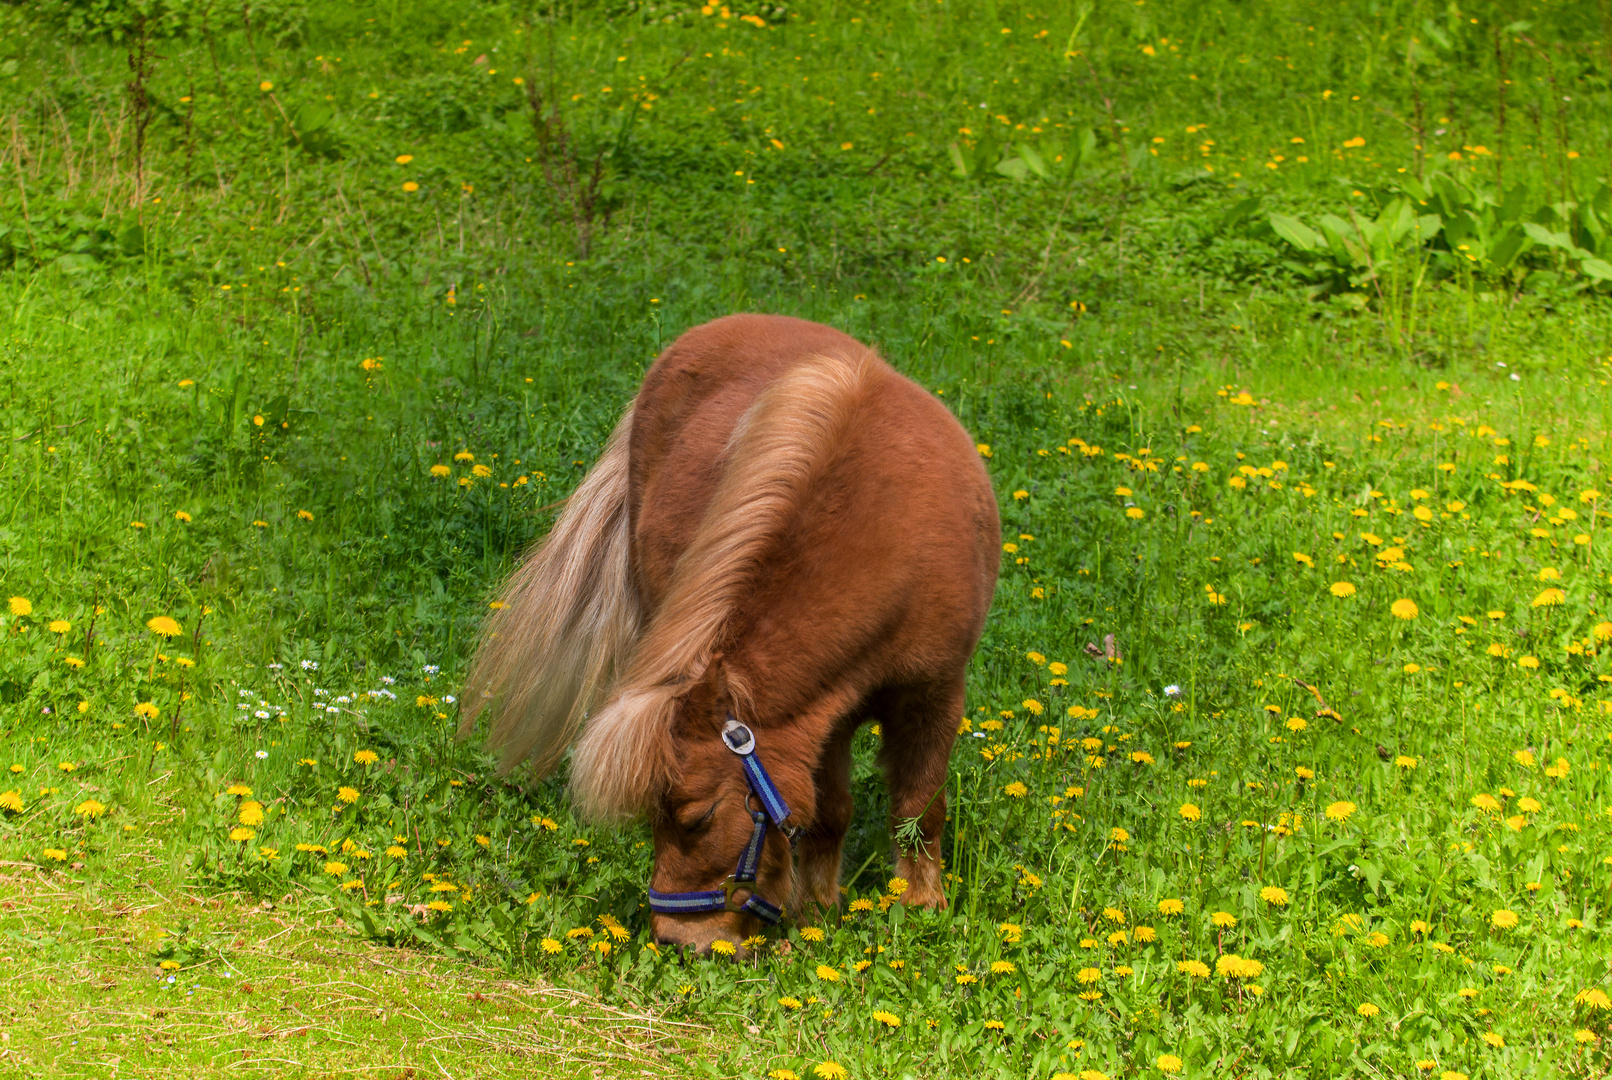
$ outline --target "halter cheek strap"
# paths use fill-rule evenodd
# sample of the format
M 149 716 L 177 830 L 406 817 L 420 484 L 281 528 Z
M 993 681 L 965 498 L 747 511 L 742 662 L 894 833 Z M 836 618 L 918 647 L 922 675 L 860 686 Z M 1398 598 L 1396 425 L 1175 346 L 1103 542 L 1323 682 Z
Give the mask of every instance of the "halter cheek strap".
M 719 911 L 749 912 L 769 924 L 776 924 L 782 916 L 783 910 L 762 898 L 757 891 L 757 877 L 770 821 L 794 846 L 798 833 L 797 828 L 782 824 L 790 814 L 790 809 L 755 753 L 756 743 L 753 731 L 729 714 L 721 735 L 724 745 L 740 758 L 749 788 L 761 804 L 762 810 L 750 811 L 753 824 L 750 839 L 741 853 L 736 869 L 714 890 L 666 893 L 650 889 L 648 893 L 650 909 L 667 915 Z M 743 902 L 735 899 L 735 892 L 748 893 Z

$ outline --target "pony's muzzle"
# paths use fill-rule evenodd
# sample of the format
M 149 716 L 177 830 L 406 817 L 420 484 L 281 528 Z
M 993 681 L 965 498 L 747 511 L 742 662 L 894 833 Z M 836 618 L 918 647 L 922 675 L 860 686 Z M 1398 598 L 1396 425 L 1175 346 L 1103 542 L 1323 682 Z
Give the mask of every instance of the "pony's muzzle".
M 710 954 L 716 942 L 723 941 L 734 947 L 736 958 L 746 958 L 752 951 L 742 943 L 751 935 L 760 931 L 760 920 L 748 913 L 723 911 L 705 914 L 653 915 L 651 922 L 651 931 L 658 945 L 700 955 Z

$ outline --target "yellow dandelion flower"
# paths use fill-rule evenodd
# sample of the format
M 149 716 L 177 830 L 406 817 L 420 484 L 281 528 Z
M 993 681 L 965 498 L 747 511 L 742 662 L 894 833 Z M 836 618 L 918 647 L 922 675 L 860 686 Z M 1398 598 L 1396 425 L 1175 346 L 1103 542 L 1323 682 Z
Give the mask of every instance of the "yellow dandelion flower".
M 168 616 L 157 616 L 147 621 L 146 626 L 153 632 L 161 636 L 168 637 L 180 636 L 183 632 L 177 621 Z
M 1332 595 L 1338 598 L 1345 598 L 1355 595 L 1356 591 L 1356 587 L 1351 583 L 1346 581 L 1333 582 L 1329 589 Z
M 357 801 L 359 797 L 359 793 L 356 789 L 347 786 L 343 786 L 338 789 L 337 796 L 340 801 L 351 804 Z
M 378 761 L 378 756 L 374 751 L 368 750 L 361 750 L 354 753 L 354 758 L 355 762 L 366 765 L 374 763 Z
M 1612 1000 L 1601 988 L 1588 988 L 1579 992 L 1574 999 L 1575 1004 L 1602 1011 L 1612 1010 Z
M 1369 1018 L 1378 1015 L 1381 1011 L 1379 1007 L 1368 1001 L 1360 1004 L 1356 1010 L 1357 1014 L 1363 1017 Z
M 1519 916 L 1511 910 L 1502 908 L 1492 912 L 1490 920 L 1492 926 L 1499 929 L 1508 929 L 1515 928 L 1519 923 Z
M 1179 815 L 1184 819 L 1188 821 L 1197 821 L 1201 819 L 1201 811 L 1199 807 L 1192 803 L 1188 802 L 1181 805 L 1178 811 Z
M 1263 965 L 1260 961 L 1243 958 L 1231 952 L 1218 958 L 1215 971 L 1221 978 L 1252 978 L 1264 973 Z
M 900 1027 L 902 1023 L 901 1019 L 894 1014 L 883 1010 L 875 1010 L 872 1015 L 872 1019 L 876 1022 L 883 1025 L 888 1028 L 892 1029 Z
M 1407 598 L 1402 598 L 1393 602 L 1390 609 L 1393 616 L 1402 620 L 1413 620 L 1419 616 L 1419 610 L 1415 602 Z
M 1358 810 L 1354 803 L 1346 801 L 1337 801 L 1329 805 L 1325 810 L 1325 816 L 1329 819 L 1342 823 Z

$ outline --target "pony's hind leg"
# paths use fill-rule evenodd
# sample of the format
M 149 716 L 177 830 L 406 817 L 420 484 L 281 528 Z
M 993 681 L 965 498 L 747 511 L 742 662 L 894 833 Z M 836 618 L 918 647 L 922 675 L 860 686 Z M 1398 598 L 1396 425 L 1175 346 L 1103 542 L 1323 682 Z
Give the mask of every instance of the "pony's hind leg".
M 949 760 L 964 704 L 963 683 L 960 677 L 955 685 L 915 689 L 891 696 L 892 706 L 884 710 L 883 741 L 878 760 L 885 773 L 890 796 L 891 820 L 896 855 L 895 874 L 908 883 L 901 900 L 907 904 L 943 908 L 947 906 L 942 877 L 942 840 L 947 811 L 946 786 Z
M 822 912 L 836 910 L 840 901 L 839 882 L 842 847 L 853 814 L 853 801 L 850 790 L 851 741 L 855 731 L 854 725 L 846 725 L 832 737 L 825 748 L 816 775 L 816 814 L 812 825 L 803 831 L 797 844 L 794 895 L 791 910 L 804 922 L 813 922 Z

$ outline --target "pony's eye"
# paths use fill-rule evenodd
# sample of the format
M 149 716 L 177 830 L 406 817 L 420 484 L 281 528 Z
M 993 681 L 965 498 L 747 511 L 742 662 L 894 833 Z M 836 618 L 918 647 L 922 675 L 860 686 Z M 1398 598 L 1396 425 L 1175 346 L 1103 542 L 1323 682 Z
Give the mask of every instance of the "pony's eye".
M 714 802 L 702 811 L 696 806 L 688 807 L 677 815 L 679 826 L 689 832 L 697 831 L 709 825 L 718 803 Z

